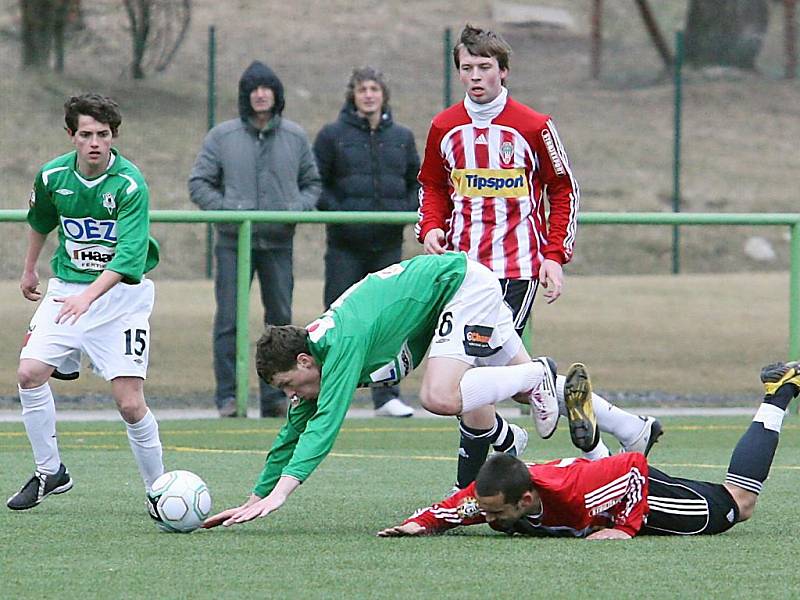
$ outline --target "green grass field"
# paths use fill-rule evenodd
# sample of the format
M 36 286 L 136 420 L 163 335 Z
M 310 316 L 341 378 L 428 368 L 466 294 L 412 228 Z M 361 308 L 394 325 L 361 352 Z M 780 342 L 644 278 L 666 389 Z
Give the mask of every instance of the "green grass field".
M 281 510 L 267 518 L 242 526 L 183 535 L 159 533 L 146 513 L 141 485 L 121 424 L 92 422 L 59 425 L 61 453 L 77 484 L 72 491 L 23 514 L 0 509 L 0 596 L 7 598 L 54 596 L 69 598 L 510 598 L 787 598 L 796 597 L 800 582 L 796 562 L 798 553 L 796 493 L 800 467 L 800 426 L 792 415 L 785 422 L 779 451 L 755 517 L 721 536 L 702 538 L 641 538 L 623 542 L 589 542 L 582 540 L 508 538 L 482 526 L 438 537 L 411 539 L 378 539 L 374 533 L 438 498 L 450 487 L 454 474 L 455 423 L 445 419 L 414 419 L 402 422 L 347 420 L 332 454 Z M 237 504 L 244 498 L 281 423 L 275 420 L 162 422 L 166 467 L 194 470 L 208 482 L 216 510 Z M 718 481 L 724 476 L 731 450 L 749 422 L 747 418 L 675 418 L 663 418 L 666 433 L 653 452 L 652 463 L 672 474 Z M 30 450 L 21 424 L 0 424 L 1 491 L 9 495 L 31 472 Z M 526 460 L 545 460 L 572 454 L 564 424 L 549 442 L 533 441 L 525 455 Z

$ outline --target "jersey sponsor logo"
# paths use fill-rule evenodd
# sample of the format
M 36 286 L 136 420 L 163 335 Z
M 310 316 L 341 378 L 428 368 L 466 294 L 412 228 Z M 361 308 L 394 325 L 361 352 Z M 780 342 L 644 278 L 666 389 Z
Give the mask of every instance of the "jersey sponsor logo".
M 86 241 L 100 241 L 117 242 L 116 225 L 116 221 L 110 220 L 97 220 L 90 217 L 80 218 L 70 218 L 61 216 L 61 224 L 67 238 L 77 242 Z
M 470 197 L 490 196 L 495 197 L 517 197 L 529 195 L 529 190 L 523 167 L 511 169 L 454 169 L 451 173 L 451 182 L 457 193 L 463 196 Z
M 115 248 L 96 244 L 82 244 L 67 240 L 65 244 L 65 248 L 72 263 L 75 267 L 81 270 L 104 270 L 109 262 L 113 259 L 115 252 Z
M 114 195 L 110 193 L 104 193 L 102 196 L 102 206 L 108 210 L 109 215 L 111 215 L 116 207 Z
M 510 141 L 506 141 L 501 144 L 500 149 L 500 153 L 503 163 L 510 163 L 514 156 L 514 146 Z
M 490 343 L 493 332 L 493 328 L 487 326 L 475 325 L 466 325 L 464 328 L 464 339 L 463 343 L 465 352 L 468 356 L 485 357 L 491 356 L 498 352 L 501 348 L 491 348 Z
M 68 196 L 73 194 L 74 193 L 72 190 L 65 188 L 61 188 L 55 191 L 55 193 L 56 193 L 63 196 Z
M 549 156 L 556 175 L 561 176 L 565 175 L 566 171 L 563 163 L 558 153 L 551 135 L 548 130 L 543 130 L 541 135 Z
M 471 495 L 461 500 L 457 508 L 457 514 L 462 519 L 468 519 L 476 517 L 481 514 L 477 499 Z

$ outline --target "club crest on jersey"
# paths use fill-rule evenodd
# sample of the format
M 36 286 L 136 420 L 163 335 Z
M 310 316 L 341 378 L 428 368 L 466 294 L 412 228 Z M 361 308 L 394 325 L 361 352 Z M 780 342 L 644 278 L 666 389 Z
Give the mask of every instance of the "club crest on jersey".
M 481 513 L 476 497 L 469 496 L 463 499 L 462 499 L 457 508 L 457 513 L 461 519 L 466 519 L 473 518 L 479 515 Z
M 103 207 L 107 209 L 110 216 L 116 207 L 115 200 L 114 196 L 110 193 L 104 193 L 102 196 L 102 203 Z
M 500 152 L 503 163 L 510 163 L 514 156 L 514 147 L 512 143 L 508 141 L 501 143 Z

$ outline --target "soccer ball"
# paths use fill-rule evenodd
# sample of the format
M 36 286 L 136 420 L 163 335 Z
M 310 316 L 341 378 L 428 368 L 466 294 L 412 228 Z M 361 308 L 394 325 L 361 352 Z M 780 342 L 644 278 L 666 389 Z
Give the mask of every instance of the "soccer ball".
M 208 516 L 211 510 L 212 502 L 210 493 L 204 481 L 194 473 L 183 470 L 176 470 L 165 473 L 157 478 L 147 496 L 150 516 L 156 521 L 156 525 L 163 531 L 187 533 L 197 529 Z

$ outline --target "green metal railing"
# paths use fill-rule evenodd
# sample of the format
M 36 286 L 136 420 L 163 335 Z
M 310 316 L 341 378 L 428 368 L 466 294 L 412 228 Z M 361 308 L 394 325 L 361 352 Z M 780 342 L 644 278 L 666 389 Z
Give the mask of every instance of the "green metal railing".
M 157 210 L 151 212 L 151 221 L 155 223 L 239 223 L 237 275 L 237 316 L 236 359 L 237 403 L 240 414 L 245 414 L 249 391 L 249 294 L 251 258 L 252 223 L 293 223 L 304 224 L 359 223 L 408 224 L 417 222 L 416 212 L 279 212 Z M 581 225 L 635 225 L 690 226 L 694 225 L 717 226 L 785 226 L 790 228 L 789 337 L 789 359 L 800 359 L 800 213 L 762 214 L 744 213 L 709 214 L 705 213 L 582 213 L 578 218 Z M 0 210 L 0 222 L 24 222 L 27 212 L 23 210 Z

